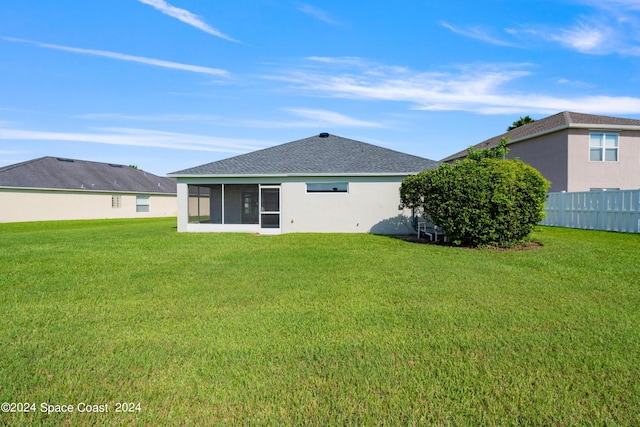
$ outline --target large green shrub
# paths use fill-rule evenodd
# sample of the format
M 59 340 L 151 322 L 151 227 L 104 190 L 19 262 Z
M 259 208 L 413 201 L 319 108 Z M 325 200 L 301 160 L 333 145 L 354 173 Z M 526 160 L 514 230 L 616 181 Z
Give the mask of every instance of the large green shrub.
M 470 152 L 470 156 L 464 160 L 448 164 L 442 164 L 438 168 L 407 177 L 401 185 L 401 199 L 406 206 L 423 209 L 424 213 L 445 230 L 451 243 L 458 245 L 481 246 L 511 246 L 523 240 L 544 217 L 544 207 L 550 183 L 534 168 L 518 160 L 503 160 L 488 153 Z

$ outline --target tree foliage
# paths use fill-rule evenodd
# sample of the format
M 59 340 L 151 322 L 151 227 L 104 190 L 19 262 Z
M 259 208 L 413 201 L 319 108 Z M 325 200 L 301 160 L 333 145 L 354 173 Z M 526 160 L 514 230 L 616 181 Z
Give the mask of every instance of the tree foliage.
M 528 115 L 524 117 L 520 117 L 519 120 L 513 122 L 512 125 L 507 128 L 507 131 L 510 131 L 519 127 L 526 124 L 534 122 L 535 120 L 533 119 Z
M 474 160 L 480 160 L 484 158 L 505 159 L 509 151 L 507 145 L 509 141 L 509 137 L 504 137 L 496 147 L 485 149 L 476 149 L 470 146 L 467 151 L 467 158 Z
M 501 148 L 473 151 L 468 158 L 451 164 L 445 163 L 436 168 L 405 178 L 400 186 L 401 198 L 405 206 L 420 209 L 436 224 L 440 225 L 446 232 L 450 242 L 456 245 L 475 246 L 512 246 L 523 240 L 544 217 L 544 207 L 550 183 L 534 168 L 519 160 L 505 160 L 506 140 Z

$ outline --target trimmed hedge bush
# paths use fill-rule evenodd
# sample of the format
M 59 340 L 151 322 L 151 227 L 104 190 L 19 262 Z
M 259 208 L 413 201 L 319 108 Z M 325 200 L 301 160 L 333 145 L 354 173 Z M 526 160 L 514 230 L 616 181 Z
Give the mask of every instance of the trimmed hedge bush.
M 455 245 L 476 246 L 512 246 L 522 241 L 544 217 L 544 207 L 550 183 L 534 168 L 519 160 L 505 160 L 475 153 L 469 158 L 449 164 L 445 163 L 435 169 L 426 171 L 406 178 L 401 185 L 401 198 L 406 207 L 422 208 L 435 224 L 440 225 L 446 232 L 450 241 Z

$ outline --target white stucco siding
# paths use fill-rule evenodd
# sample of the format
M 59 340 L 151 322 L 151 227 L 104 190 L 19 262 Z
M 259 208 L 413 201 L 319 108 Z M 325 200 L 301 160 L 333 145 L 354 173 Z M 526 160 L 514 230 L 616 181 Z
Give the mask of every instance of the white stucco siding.
M 383 234 L 405 234 L 414 232 L 411 226 L 411 211 L 406 209 L 399 210 L 399 189 L 401 178 L 387 178 L 381 182 L 380 178 L 360 179 L 354 180 L 335 178 L 330 180 L 317 178 L 299 182 L 286 182 L 282 184 L 281 225 L 283 233 L 296 232 L 356 232 Z M 308 193 L 306 184 L 310 182 L 348 182 L 348 191 L 344 193 L 339 192 L 325 193 Z
M 335 232 L 389 234 L 414 234 L 410 209 L 399 209 L 400 201 L 399 189 L 403 176 L 364 176 L 326 177 L 314 176 L 308 177 L 199 178 L 178 179 L 178 231 L 209 232 L 248 232 L 264 234 L 302 232 Z M 209 185 L 211 184 L 255 184 L 280 187 L 280 229 L 260 228 L 260 224 L 234 224 L 230 223 L 218 224 L 189 222 L 189 204 L 195 202 L 188 197 L 189 192 L 188 185 Z M 348 192 L 307 192 L 307 183 L 348 183 Z M 240 200 L 230 199 L 226 203 L 238 204 Z
M 177 228 L 179 232 L 184 232 L 188 231 L 189 217 L 189 212 L 191 201 L 189 196 L 188 183 L 182 183 L 178 181 L 177 186 Z
M 140 195 L 149 197 L 149 212 L 136 212 L 136 194 L 100 193 L 34 190 L 0 189 L 0 222 L 22 222 L 52 220 L 94 219 L 123 218 L 168 217 L 177 216 L 177 206 L 176 197 L 172 195 Z M 120 207 L 112 208 L 112 195 L 118 195 L 120 199 Z

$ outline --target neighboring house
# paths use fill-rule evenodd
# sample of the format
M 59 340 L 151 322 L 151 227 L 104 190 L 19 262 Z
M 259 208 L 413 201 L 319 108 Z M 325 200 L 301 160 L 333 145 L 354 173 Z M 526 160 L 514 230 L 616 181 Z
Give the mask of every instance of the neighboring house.
M 496 146 L 503 137 L 509 137 L 509 158 L 518 158 L 536 168 L 552 183 L 550 191 L 554 192 L 565 191 L 570 192 L 600 189 L 640 189 L 640 120 L 567 112 L 564 112 L 524 125 L 506 133 L 493 137 L 474 146 L 478 149 Z M 464 158 L 467 154 L 466 150 L 450 156 L 441 161 L 446 162 Z
M 40 158 L 0 168 L 0 222 L 82 219 L 125 218 L 176 216 L 177 212 L 175 180 L 154 175 L 128 166 L 53 157 Z
M 404 177 L 438 166 L 438 162 L 349 139 L 323 133 L 316 136 L 284 144 L 169 174 L 178 180 L 178 231 L 228 231 L 273 234 L 296 232 L 369 232 L 379 234 L 405 234 L 414 232 L 411 211 L 400 206 L 399 187 Z

